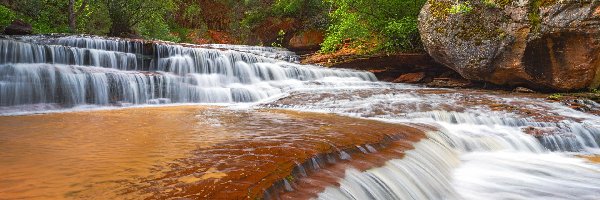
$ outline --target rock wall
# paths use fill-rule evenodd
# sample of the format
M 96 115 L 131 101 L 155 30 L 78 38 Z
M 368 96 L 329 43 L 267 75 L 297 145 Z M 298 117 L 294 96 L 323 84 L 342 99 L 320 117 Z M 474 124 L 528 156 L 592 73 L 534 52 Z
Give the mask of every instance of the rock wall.
M 429 0 L 422 9 L 419 18 L 419 28 L 426 51 L 437 61 L 453 69 L 467 79 L 478 81 L 484 81 L 500 85 L 519 86 L 564 91 L 588 88 L 597 88 L 600 83 L 600 0 L 522 0 L 518 1 L 500 0 L 477 0 L 456 2 L 452 0 Z M 464 12 L 453 12 L 452 7 L 458 4 L 466 5 L 472 10 Z

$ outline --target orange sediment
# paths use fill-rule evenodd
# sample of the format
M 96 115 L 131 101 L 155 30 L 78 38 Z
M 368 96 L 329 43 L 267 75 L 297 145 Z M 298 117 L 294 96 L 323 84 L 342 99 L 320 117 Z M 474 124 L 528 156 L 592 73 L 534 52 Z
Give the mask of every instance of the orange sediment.
M 578 157 L 584 158 L 594 163 L 599 163 L 600 165 L 600 155 L 585 156 L 583 155 Z
M 43 198 L 143 198 L 155 199 L 178 197 L 208 199 L 252 199 L 262 197 L 268 189 L 290 176 L 297 167 L 320 155 L 335 154 L 344 149 L 350 153 L 369 144 L 379 151 L 371 154 L 354 153 L 350 161 L 326 164 L 327 169 L 351 167 L 364 169 L 380 165 L 386 160 L 401 157 L 403 150 L 412 148 L 411 143 L 425 136 L 420 129 L 408 126 L 327 114 L 307 113 L 279 110 L 230 110 L 219 108 L 188 106 L 160 107 L 24 116 L 0 117 L 0 170 L 8 174 L 0 178 L 0 196 L 12 198 L 32 197 Z M 303 179 L 298 178 L 293 183 L 301 186 Z M 332 182 L 333 178 L 323 178 L 324 182 Z M 308 177 L 319 176 L 317 172 Z

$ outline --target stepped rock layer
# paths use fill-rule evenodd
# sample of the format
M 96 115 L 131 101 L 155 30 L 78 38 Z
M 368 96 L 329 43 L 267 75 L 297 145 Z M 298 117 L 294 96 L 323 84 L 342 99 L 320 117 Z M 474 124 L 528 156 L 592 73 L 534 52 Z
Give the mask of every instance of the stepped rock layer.
M 231 110 L 219 107 L 181 106 L 138 108 L 84 112 L 59 113 L 23 116 L 0 116 L 0 171 L 7 173 L 0 178 L 0 196 L 11 199 L 30 198 L 55 199 L 59 198 L 142 199 L 186 198 L 199 199 L 253 199 L 262 197 L 266 189 L 292 175 L 293 170 L 301 169 L 303 163 L 308 163 L 310 167 L 325 167 L 331 163 L 351 159 L 361 159 L 362 154 L 372 154 L 385 146 L 391 139 L 404 141 L 406 145 L 396 148 L 395 156 L 402 157 L 402 150 L 413 148 L 409 145 L 425 136 L 420 130 L 403 125 L 325 114 L 263 109 L 257 110 Z
M 419 18 L 419 28 L 424 45 L 428 53 L 439 62 L 455 70 L 467 79 L 488 82 L 501 85 L 524 86 L 541 89 L 548 89 L 564 91 L 598 87 L 600 83 L 600 2 L 589 0 L 580 1 L 570 0 L 561 1 L 541 0 L 501 1 L 478 1 L 429 0 L 422 9 Z M 451 8 L 459 4 L 473 9 L 462 13 L 451 13 Z
M 258 47 L 238 45 L 192 45 L 117 39 L 88 36 L 61 36 L 57 37 L 35 36 L 0 38 L 0 105 L 6 110 L 18 110 L 38 106 L 71 107 L 87 104 L 104 106 L 111 105 L 180 103 L 220 103 L 255 102 L 281 94 L 301 81 L 311 81 L 328 77 L 355 78 L 367 81 L 376 81 L 375 76 L 371 73 L 352 70 L 332 69 L 293 63 L 296 57 L 293 53 L 280 48 Z

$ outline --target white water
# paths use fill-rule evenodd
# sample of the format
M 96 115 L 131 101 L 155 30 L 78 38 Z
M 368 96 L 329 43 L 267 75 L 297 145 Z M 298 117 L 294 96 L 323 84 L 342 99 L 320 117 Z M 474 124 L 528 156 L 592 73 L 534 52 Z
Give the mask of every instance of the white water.
M 600 166 L 575 156 L 580 155 L 598 154 L 600 140 L 599 117 L 580 112 L 559 104 L 546 102 L 542 99 L 528 98 L 509 98 L 490 95 L 486 97 L 498 103 L 509 105 L 520 105 L 524 103 L 529 109 L 540 112 L 542 116 L 568 116 L 563 118 L 545 121 L 511 112 L 490 110 L 484 103 L 468 106 L 462 100 L 472 98 L 472 94 L 457 91 L 436 93 L 420 88 L 381 85 L 377 88 L 360 88 L 348 89 L 314 88 L 310 91 L 300 90 L 281 100 L 267 105 L 273 107 L 309 111 L 337 113 L 350 116 L 371 118 L 392 122 L 423 123 L 438 127 L 439 131 L 427 132 L 428 138 L 415 144 L 415 149 L 406 152 L 406 158 L 388 161 L 384 166 L 361 172 L 353 169 L 346 170 L 346 177 L 340 180 L 340 187 L 329 187 L 317 198 L 334 200 L 345 199 L 600 199 Z M 536 137 L 525 133 L 523 128 L 535 127 L 547 133 Z
M 440 131 L 428 132 L 428 138 L 417 143 L 414 150 L 407 151 L 404 159 L 391 160 L 384 166 L 366 171 L 348 170 L 344 179 L 340 180 L 340 187 L 330 187 L 320 194 L 321 199 L 600 199 L 600 167 L 574 155 L 599 154 L 600 132 L 600 117 L 573 110 L 558 103 L 548 103 L 541 99 L 468 93 L 464 91 L 431 92 L 427 89 L 406 85 L 375 82 L 371 73 L 348 70 L 336 70 L 290 63 L 297 57 L 281 49 L 242 46 L 212 45 L 186 47 L 170 44 L 148 44 L 136 41 L 70 36 L 66 37 L 29 37 L 0 40 L 0 114 L 71 108 L 177 103 L 222 103 L 274 101 L 263 106 L 310 111 L 329 112 L 394 122 L 423 123 L 438 127 Z M 551 120 L 541 120 L 532 116 L 506 111 L 494 111 L 485 103 L 466 104 L 471 99 L 491 101 L 500 104 L 527 108 Z M 536 136 L 525 133 L 524 128 L 534 128 L 544 133 Z
M 66 108 L 85 104 L 106 106 L 138 104 L 173 103 L 221 103 L 256 102 L 282 94 L 302 81 L 318 80 L 328 77 L 352 78 L 362 81 L 376 81 L 372 73 L 349 70 L 336 70 L 287 62 L 276 58 L 291 60 L 295 58 L 291 52 L 263 47 L 250 48 L 245 46 L 213 45 L 187 47 L 173 44 L 146 43 L 137 41 L 72 36 L 60 37 L 48 37 L 34 36 L 20 38 L 0 39 L 0 105 L 5 114 L 18 111 L 25 106 L 48 108 L 48 106 L 38 106 L 45 104 Z

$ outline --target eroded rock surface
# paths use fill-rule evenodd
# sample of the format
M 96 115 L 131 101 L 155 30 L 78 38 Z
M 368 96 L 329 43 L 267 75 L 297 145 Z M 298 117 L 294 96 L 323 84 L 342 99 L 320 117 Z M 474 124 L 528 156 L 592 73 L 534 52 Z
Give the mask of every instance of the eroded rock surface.
M 503 1 L 498 0 L 484 1 L 461 1 L 457 3 L 452 0 L 429 0 L 422 9 L 419 18 L 419 28 L 425 48 L 434 59 L 455 70 L 468 80 L 485 81 L 500 85 L 519 86 L 526 86 L 537 89 L 548 89 L 564 91 L 598 87 L 600 83 L 600 27 L 600 1 L 581 1 L 567 0 L 563 1 L 545 0 Z M 468 5 L 472 11 L 453 13 L 449 9 L 458 4 Z

